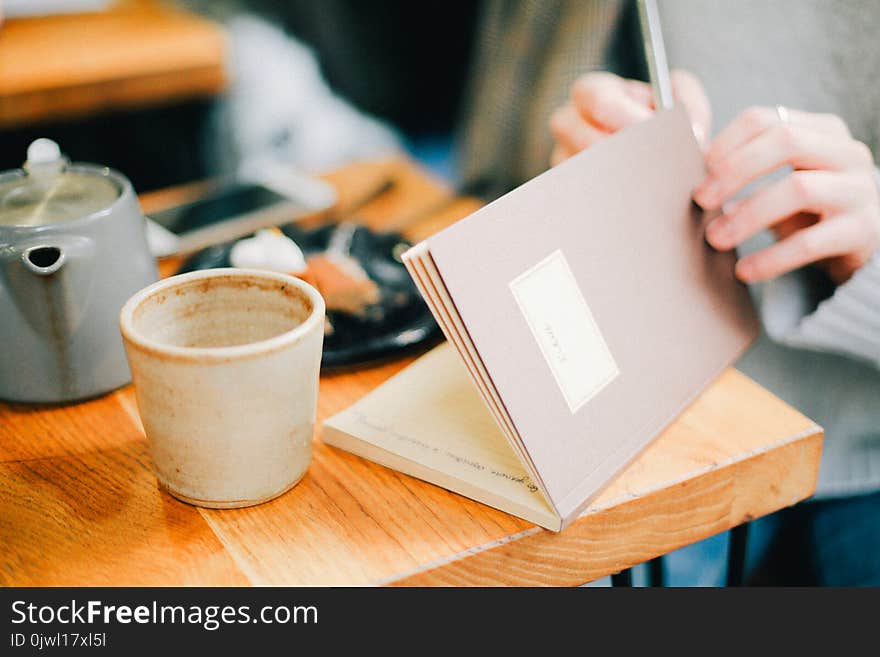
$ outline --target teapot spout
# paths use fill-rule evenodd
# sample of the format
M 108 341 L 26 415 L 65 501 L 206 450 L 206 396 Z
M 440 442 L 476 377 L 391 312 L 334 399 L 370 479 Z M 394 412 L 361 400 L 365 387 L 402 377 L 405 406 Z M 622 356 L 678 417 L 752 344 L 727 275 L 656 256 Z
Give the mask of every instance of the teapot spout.
M 92 286 L 95 247 L 92 240 L 83 236 L 59 235 L 41 236 L 15 248 L 0 249 L 0 281 L 15 304 L 20 314 L 37 334 L 55 339 L 67 339 L 75 332 L 84 316 Z
M 63 265 L 66 259 L 65 251 L 61 247 L 57 246 L 37 245 L 26 249 L 22 254 L 21 258 L 24 265 L 29 271 L 39 276 L 48 276 L 58 271 Z

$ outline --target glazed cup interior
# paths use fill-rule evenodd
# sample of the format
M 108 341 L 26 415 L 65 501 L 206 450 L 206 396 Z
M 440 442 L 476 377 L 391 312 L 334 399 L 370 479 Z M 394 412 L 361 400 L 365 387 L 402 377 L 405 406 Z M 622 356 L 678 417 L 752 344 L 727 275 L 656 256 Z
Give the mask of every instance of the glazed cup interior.
M 124 307 L 120 321 L 123 334 L 131 341 L 160 350 L 219 350 L 258 344 L 282 338 L 294 338 L 319 312 L 323 316 L 323 304 L 314 288 L 296 278 L 282 274 L 249 270 L 226 269 L 196 272 L 166 279 L 138 293 Z

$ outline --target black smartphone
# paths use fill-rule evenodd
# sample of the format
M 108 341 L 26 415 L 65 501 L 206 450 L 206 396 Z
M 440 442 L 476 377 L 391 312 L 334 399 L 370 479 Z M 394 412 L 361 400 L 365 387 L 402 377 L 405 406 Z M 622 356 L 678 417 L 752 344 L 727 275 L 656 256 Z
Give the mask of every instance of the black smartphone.
M 300 183 L 300 188 L 288 195 L 258 183 L 234 181 L 228 181 L 217 185 L 195 200 L 150 214 L 153 226 L 148 226 L 148 238 L 154 255 L 161 256 L 188 252 L 247 235 L 260 228 L 286 223 L 326 207 L 328 203 L 316 202 L 315 198 L 326 198 L 326 194 L 295 193 L 303 190 Z M 315 186 L 326 186 L 325 182 L 314 179 Z

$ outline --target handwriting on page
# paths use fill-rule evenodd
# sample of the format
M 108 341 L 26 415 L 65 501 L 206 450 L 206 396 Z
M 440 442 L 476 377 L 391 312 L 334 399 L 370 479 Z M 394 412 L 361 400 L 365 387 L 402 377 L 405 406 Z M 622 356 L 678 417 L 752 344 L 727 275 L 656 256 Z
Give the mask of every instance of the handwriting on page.
M 533 494 L 539 494 L 539 489 L 527 475 L 511 472 L 483 463 L 476 459 L 456 453 L 445 447 L 430 444 L 417 438 L 404 434 L 398 430 L 369 418 L 362 411 L 356 410 L 353 415 L 355 422 L 373 431 L 380 432 L 398 441 L 417 447 L 438 457 L 447 459 L 457 464 L 477 471 L 486 472 L 494 476 L 505 479 L 523 486 Z

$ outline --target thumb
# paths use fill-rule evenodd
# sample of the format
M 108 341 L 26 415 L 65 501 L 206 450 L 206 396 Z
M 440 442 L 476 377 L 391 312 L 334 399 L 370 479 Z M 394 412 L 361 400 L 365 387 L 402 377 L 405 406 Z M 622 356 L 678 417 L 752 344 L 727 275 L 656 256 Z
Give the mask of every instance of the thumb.
M 671 74 L 671 80 L 674 96 L 685 108 L 691 120 L 695 137 L 702 148 L 708 146 L 712 117 L 710 104 L 702 85 L 698 78 L 689 72 L 682 70 L 673 70 Z

